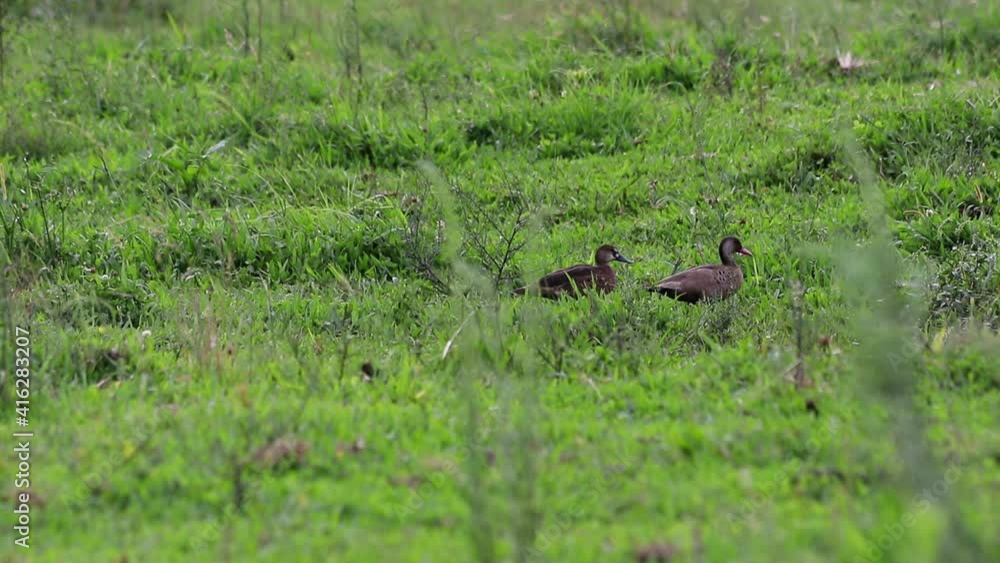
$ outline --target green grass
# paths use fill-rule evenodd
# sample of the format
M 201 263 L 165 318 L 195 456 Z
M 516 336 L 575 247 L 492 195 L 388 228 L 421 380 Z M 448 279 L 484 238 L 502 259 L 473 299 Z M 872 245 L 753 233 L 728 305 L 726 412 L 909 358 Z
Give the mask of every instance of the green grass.
M 3 416 L 15 427 L 14 326 L 31 330 L 31 550 L 15 547 L 10 526 L 0 549 L 1 561 L 640 561 L 673 550 L 673 561 L 992 561 L 1000 556 L 996 527 L 1000 471 L 1000 275 L 996 266 L 1000 233 L 1000 11 L 991 2 L 655 2 L 642 0 L 592 3 L 408 1 L 195 3 L 182 0 L 83 3 L 56 0 L 12 5 L 4 22 L 4 77 L 0 99 L 0 234 L 3 240 Z M 741 260 L 747 283 L 729 302 L 692 306 L 649 295 L 644 288 L 679 268 L 716 260 L 719 240 L 737 234 L 755 257 Z M 606 242 L 637 262 L 616 266 L 620 287 L 613 294 L 557 303 L 509 297 L 509 290 L 557 267 L 586 261 Z M 6 498 L 15 498 L 16 454 L 0 458 Z M 844 71 L 835 60 L 847 51 L 866 64 Z

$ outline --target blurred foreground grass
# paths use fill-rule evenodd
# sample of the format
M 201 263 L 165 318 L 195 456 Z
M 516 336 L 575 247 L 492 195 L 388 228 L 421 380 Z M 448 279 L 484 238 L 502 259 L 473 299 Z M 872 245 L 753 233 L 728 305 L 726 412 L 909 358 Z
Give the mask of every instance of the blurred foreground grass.
M 314 561 L 991 561 L 1000 555 L 995 529 L 1000 460 L 1000 279 L 997 268 L 1000 137 L 1000 9 L 991 2 L 409 2 L 232 1 L 4 2 L 0 128 L 0 210 L 5 268 L 4 413 L 13 419 L 13 326 L 32 327 L 32 549 L 2 543 L 3 561 Z M 735 233 L 755 253 L 739 296 L 724 303 L 694 308 L 647 295 L 642 289 L 675 269 L 715 260 L 719 239 Z M 560 304 L 506 297 L 508 289 L 556 267 L 585 261 L 605 242 L 638 261 L 618 268 L 620 288 L 613 295 Z M 16 456 L 0 456 L 0 474 L 16 473 Z

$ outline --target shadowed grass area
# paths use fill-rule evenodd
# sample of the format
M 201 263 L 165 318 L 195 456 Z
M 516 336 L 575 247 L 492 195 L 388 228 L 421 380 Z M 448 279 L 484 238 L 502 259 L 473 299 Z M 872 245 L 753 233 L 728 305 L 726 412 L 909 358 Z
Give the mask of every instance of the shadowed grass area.
M 1000 444 L 998 201 L 1000 197 L 1000 10 L 990 2 L 723 1 L 486 2 L 372 0 L 202 3 L 185 0 L 94 2 L 15 2 L 3 15 L 3 85 L 0 89 L 0 212 L 4 333 L 0 391 L 12 419 L 18 397 L 15 326 L 30 330 L 31 551 L 3 542 L 2 561 L 316 561 L 990 561 L 1000 552 L 995 530 Z M 718 261 L 719 240 L 735 234 L 754 254 L 739 260 L 747 281 L 730 301 L 691 306 L 650 295 L 645 288 L 679 269 Z M 612 244 L 636 263 L 616 264 L 617 291 L 575 301 L 512 297 L 511 290 L 559 267 L 588 262 L 601 244 Z M 18 459 L 0 455 L 0 473 L 16 475 Z

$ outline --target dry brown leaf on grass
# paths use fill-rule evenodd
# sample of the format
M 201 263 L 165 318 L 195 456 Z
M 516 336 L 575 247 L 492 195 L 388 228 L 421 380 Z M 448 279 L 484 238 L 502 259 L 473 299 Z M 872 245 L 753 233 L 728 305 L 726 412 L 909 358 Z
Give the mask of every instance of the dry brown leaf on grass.
M 403 476 L 395 476 L 390 479 L 390 483 L 395 486 L 400 486 L 412 489 L 418 489 L 421 484 L 423 484 L 426 480 L 422 475 L 405 475 Z
M 301 465 L 304 461 L 306 455 L 310 448 L 310 444 L 290 436 L 285 436 L 276 439 L 258 449 L 253 456 L 255 462 L 264 468 L 272 468 L 284 462 L 290 462 L 295 465 Z
M 13 503 L 15 509 L 24 503 L 21 501 L 22 495 L 26 495 L 31 504 L 31 508 L 44 508 L 48 503 L 44 497 L 38 493 L 30 490 L 25 491 L 23 490 L 14 490 L 11 495 Z
M 846 73 L 866 66 L 870 66 L 875 61 L 866 60 L 859 57 L 855 57 L 850 51 L 842 53 L 838 49 L 835 59 L 835 61 L 840 70 Z
M 586 384 L 594 390 L 599 400 L 603 399 L 602 395 L 599 390 L 593 379 L 588 376 L 584 374 L 581 374 L 580 379 L 582 382 Z
M 575 452 L 569 451 L 565 451 L 559 454 L 559 463 L 565 464 L 573 462 L 577 460 L 579 456 Z
M 160 406 L 156 408 L 156 414 L 158 417 L 161 413 L 161 411 L 166 411 L 171 417 L 176 418 L 180 408 L 177 404 L 173 403 L 169 403 Z
M 806 389 L 815 386 L 812 380 L 806 373 L 804 363 L 801 359 L 799 359 L 785 371 L 784 376 L 786 380 L 794 383 L 797 389 Z
M 366 446 L 366 443 L 363 437 L 359 437 L 349 444 L 341 443 L 337 445 L 336 449 L 337 457 L 343 457 L 345 453 L 358 454 L 365 450 Z
M 636 548 L 634 554 L 636 561 L 643 563 L 666 563 L 672 560 L 678 554 L 678 550 L 674 545 L 664 542 L 655 542 L 650 544 Z

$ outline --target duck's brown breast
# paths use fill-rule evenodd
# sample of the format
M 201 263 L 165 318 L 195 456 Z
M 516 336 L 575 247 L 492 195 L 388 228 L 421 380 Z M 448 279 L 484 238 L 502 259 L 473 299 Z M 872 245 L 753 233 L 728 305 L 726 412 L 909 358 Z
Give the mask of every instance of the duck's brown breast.
M 614 269 L 609 265 L 603 265 L 595 268 L 593 281 L 596 287 L 601 293 L 608 293 L 614 290 L 616 286 L 616 275 Z
M 716 268 L 714 274 L 712 282 L 705 289 L 705 297 L 712 299 L 724 299 L 733 295 L 742 286 L 743 280 L 743 276 L 742 271 L 739 266 L 734 266 L 725 265 Z

